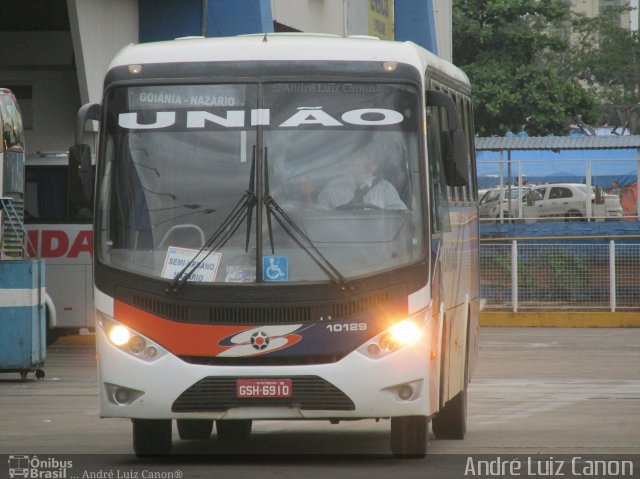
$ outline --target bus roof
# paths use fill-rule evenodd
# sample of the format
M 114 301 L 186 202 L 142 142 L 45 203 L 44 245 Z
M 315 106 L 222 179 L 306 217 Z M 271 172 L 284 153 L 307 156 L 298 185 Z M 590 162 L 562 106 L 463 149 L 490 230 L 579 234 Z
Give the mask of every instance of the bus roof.
M 383 41 L 372 37 L 345 37 L 323 34 L 269 33 L 242 36 L 209 38 L 199 37 L 189 37 L 168 41 L 137 44 L 132 44 L 122 49 L 111 62 L 109 69 L 132 64 L 180 63 L 201 62 L 234 61 L 371 61 L 403 63 L 414 66 L 421 74 L 430 66 L 452 78 L 465 84 L 469 83 L 465 74 L 452 64 L 412 42 Z

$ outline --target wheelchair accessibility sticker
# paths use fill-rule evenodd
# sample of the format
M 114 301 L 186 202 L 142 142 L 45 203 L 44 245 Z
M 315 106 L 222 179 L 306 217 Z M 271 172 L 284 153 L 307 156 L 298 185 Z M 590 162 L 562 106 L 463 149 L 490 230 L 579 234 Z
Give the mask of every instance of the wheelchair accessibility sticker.
M 268 281 L 277 282 L 288 281 L 288 258 L 284 256 L 263 256 L 263 280 Z

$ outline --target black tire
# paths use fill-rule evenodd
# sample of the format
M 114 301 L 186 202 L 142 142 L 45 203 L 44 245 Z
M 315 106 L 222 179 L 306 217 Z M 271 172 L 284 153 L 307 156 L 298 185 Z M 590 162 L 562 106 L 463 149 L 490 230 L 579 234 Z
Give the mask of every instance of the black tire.
M 205 419 L 201 420 L 179 420 L 177 422 L 177 428 L 180 439 L 187 440 L 205 440 L 210 438 L 213 428 L 213 420 L 209 420 Z
M 446 439 L 461 440 L 465 437 L 467 426 L 467 393 L 469 378 L 468 364 L 470 355 L 470 331 L 471 323 L 468 319 L 467 328 L 464 379 L 464 385 L 462 391 L 445 404 L 441 411 L 432 418 L 432 430 L 436 439 Z
M 216 430 L 218 438 L 222 441 L 229 442 L 240 442 L 245 441 L 250 437 L 252 426 L 252 420 L 218 420 L 216 423 Z
M 59 331 L 51 328 L 50 325 L 50 314 L 47 308 L 45 313 L 46 317 L 46 324 L 45 331 L 46 341 L 46 345 L 49 346 L 56 342 L 59 339 L 60 335 Z
M 448 402 L 445 405 L 439 413 L 432 418 L 432 430 L 436 439 L 448 439 L 463 440 L 466 433 L 467 403 L 467 388 L 465 383 L 464 389 Z
M 583 219 L 583 215 L 577 210 L 571 210 L 567 212 L 566 216 L 565 221 L 580 221 Z
M 424 457 L 428 449 L 428 427 L 429 419 L 425 416 L 408 416 L 404 417 L 391 417 L 391 433 L 390 440 L 391 450 L 394 455 L 405 457 L 416 457 L 414 458 Z
M 133 427 L 133 448 L 136 456 L 140 457 L 163 456 L 170 454 L 172 446 L 171 433 L 171 420 L 139 419 L 132 419 Z

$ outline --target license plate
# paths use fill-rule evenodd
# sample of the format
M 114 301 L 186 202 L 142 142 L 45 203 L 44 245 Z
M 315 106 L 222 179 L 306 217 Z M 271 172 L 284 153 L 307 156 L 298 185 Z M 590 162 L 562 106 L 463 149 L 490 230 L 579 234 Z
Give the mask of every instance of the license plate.
M 292 397 L 293 392 L 292 379 L 238 379 L 236 382 L 236 398 L 287 398 Z

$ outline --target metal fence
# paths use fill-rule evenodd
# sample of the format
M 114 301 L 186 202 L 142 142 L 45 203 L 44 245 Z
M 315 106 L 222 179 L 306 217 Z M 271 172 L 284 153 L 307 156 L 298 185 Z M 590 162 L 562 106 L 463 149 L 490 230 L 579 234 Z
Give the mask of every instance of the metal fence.
M 627 244 L 611 240 L 607 243 L 589 244 L 513 240 L 503 242 L 493 241 L 482 241 L 480 250 L 481 297 L 486 300 L 486 307 L 491 309 L 524 310 L 603 310 L 612 311 L 640 309 L 640 244 Z

